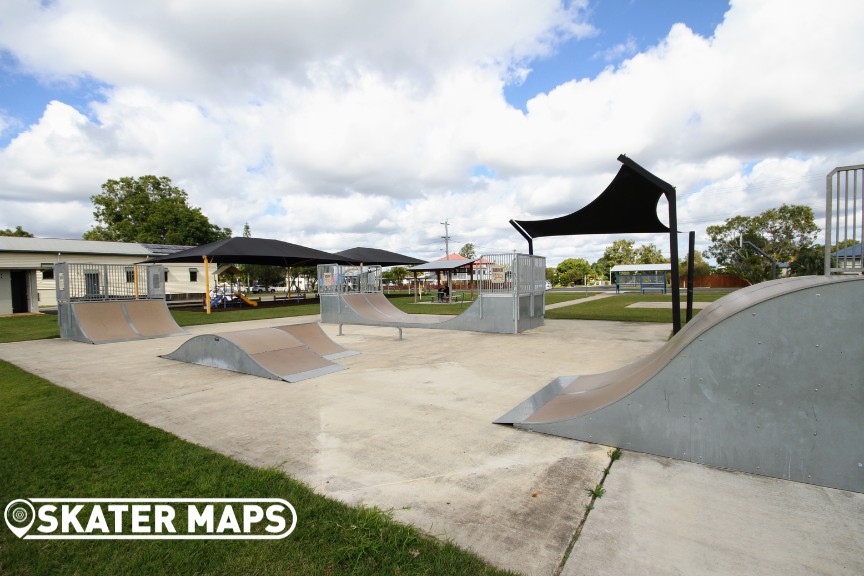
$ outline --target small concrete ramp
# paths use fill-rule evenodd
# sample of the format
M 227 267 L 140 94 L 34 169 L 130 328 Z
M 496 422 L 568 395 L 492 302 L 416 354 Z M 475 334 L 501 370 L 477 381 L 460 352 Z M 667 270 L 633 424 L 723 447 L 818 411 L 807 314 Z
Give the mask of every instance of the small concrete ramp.
M 498 333 L 517 333 L 543 325 L 545 297 L 527 294 L 515 297 L 511 294 L 482 294 L 459 315 L 442 317 L 441 315 L 409 314 L 397 308 L 382 293 L 350 293 L 352 294 L 321 295 L 321 310 L 322 322 L 327 323 L 349 324 L 411 328 L 443 329 Z
M 741 289 L 708 306 L 654 355 L 608 373 L 558 377 L 495 422 L 560 436 L 763 475 L 855 491 L 864 492 L 864 347 L 861 328 L 864 323 L 864 278 L 814 276 L 783 279 Z
M 271 379 L 295 382 L 346 369 L 323 357 L 292 334 L 279 328 L 261 328 L 214 334 L 199 335 L 190 339 L 173 352 L 161 357 L 185 362 L 209 366 Z
M 358 354 L 360 353 L 345 348 L 336 343 L 325 334 L 318 323 L 309 323 L 286 325 L 274 327 L 277 329 L 287 332 L 305 344 L 316 353 L 329 360 L 334 360 Z
M 158 299 L 149 300 L 131 300 L 63 303 L 59 305 L 59 319 L 62 337 L 87 343 L 98 344 L 162 337 L 186 334 L 184 330 L 176 324 L 164 300 Z

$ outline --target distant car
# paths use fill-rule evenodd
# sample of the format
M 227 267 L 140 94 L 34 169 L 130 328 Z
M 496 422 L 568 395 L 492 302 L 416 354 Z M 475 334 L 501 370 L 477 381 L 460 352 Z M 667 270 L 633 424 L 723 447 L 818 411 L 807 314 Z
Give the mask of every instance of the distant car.
M 275 293 L 276 291 L 275 287 L 270 287 L 256 284 L 252 286 L 251 291 L 253 293 L 262 293 L 266 292 Z
M 545 284 L 545 289 L 547 290 L 551 290 L 552 288 L 552 284 L 550 281 L 546 281 Z

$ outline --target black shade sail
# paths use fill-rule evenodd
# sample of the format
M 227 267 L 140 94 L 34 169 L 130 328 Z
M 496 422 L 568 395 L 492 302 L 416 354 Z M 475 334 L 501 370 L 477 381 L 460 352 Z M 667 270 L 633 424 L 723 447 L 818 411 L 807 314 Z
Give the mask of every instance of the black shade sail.
M 367 265 L 393 266 L 400 265 L 409 265 L 424 264 L 426 261 L 408 256 L 380 249 L 364 247 L 356 247 L 334 253 L 336 255 L 348 260 L 360 262 Z
M 274 239 L 236 237 L 195 247 L 151 260 L 157 262 L 200 262 L 204 256 L 210 261 L 222 264 L 258 264 L 284 266 L 301 266 L 351 261 L 346 257 Z
M 659 221 L 656 214 L 657 206 L 661 195 L 674 195 L 675 191 L 674 187 L 655 176 L 622 154 L 618 159 L 623 164 L 613 180 L 602 193 L 589 204 L 579 210 L 568 215 L 544 220 L 527 221 L 523 220 L 510 220 L 512 225 L 527 238 L 568 235 L 637 233 L 652 233 L 669 232 L 669 228 Z

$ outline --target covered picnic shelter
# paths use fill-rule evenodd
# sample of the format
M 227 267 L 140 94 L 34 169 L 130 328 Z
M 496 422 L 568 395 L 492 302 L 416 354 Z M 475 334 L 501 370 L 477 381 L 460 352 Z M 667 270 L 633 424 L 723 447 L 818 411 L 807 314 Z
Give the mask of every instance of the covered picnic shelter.
M 418 281 L 418 274 L 428 272 L 441 272 L 446 273 L 448 280 L 448 286 L 452 286 L 452 276 L 455 271 L 468 271 L 470 277 L 471 295 L 472 301 L 474 296 L 473 279 L 474 263 L 481 259 L 480 258 L 455 260 L 453 259 L 433 261 L 409 268 L 408 271 L 412 273 L 415 288 L 419 286 Z M 419 290 L 415 289 L 415 302 L 419 301 Z
M 615 280 L 616 292 L 620 292 L 622 287 L 629 287 L 638 288 L 643 294 L 645 290 L 656 289 L 661 290 L 665 295 L 666 291 L 666 274 L 670 272 L 672 268 L 671 263 L 657 263 L 653 264 L 621 264 L 613 266 L 610 271 L 610 283 L 612 280 L 612 275 L 615 274 Z

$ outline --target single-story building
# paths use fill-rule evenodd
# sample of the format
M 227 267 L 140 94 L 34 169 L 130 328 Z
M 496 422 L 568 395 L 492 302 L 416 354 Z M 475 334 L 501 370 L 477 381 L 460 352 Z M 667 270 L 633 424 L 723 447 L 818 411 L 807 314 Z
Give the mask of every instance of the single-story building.
M 0 314 L 35 312 L 41 307 L 56 307 L 54 265 L 60 262 L 105 264 L 133 264 L 188 248 L 184 246 L 42 238 L 10 237 L 0 236 Z M 165 286 L 167 299 L 184 299 L 203 298 L 205 287 L 203 264 L 163 264 L 166 271 Z

